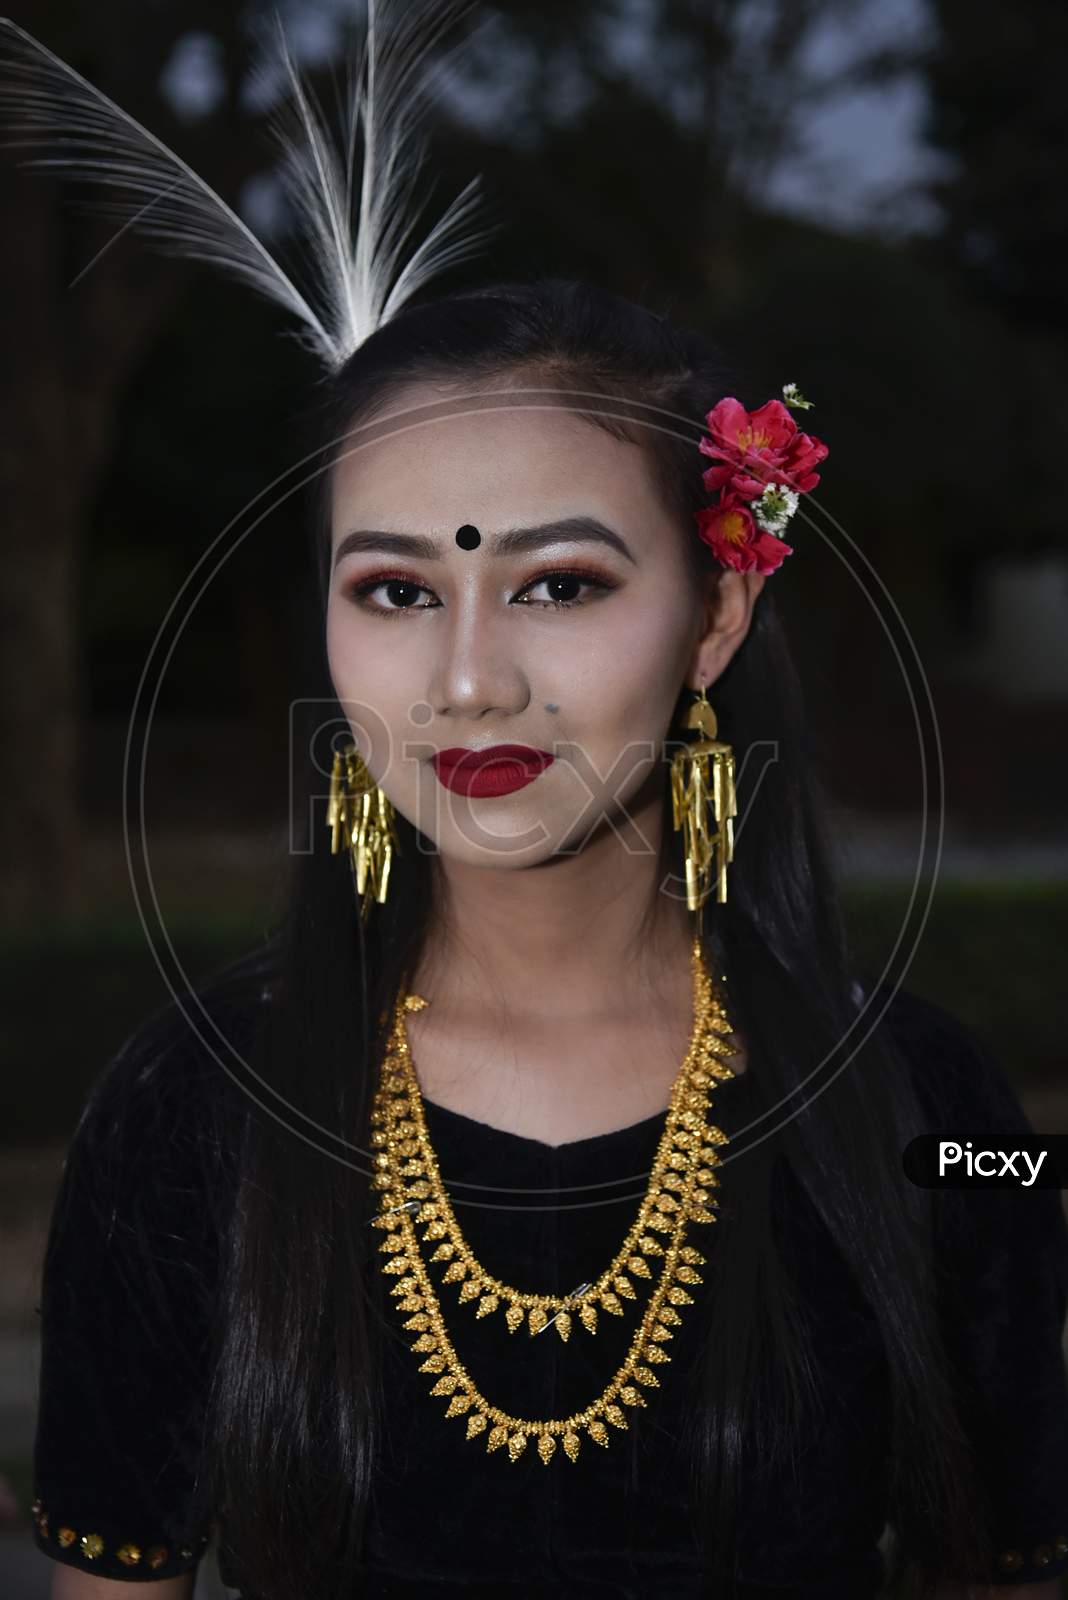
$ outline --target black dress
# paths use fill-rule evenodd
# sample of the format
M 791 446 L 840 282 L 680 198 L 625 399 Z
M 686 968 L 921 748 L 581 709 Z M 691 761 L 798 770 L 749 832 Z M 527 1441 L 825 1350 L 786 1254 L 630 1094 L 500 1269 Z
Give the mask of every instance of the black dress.
M 115 1579 L 152 1580 L 194 1568 L 207 1546 L 211 1524 L 190 1525 L 197 1452 L 194 1420 L 204 1385 L 209 1334 L 204 1279 L 210 1277 L 217 1202 L 210 1153 L 178 1134 L 223 1080 L 173 1006 L 138 1031 L 99 1083 L 73 1137 L 53 1220 L 43 1278 L 41 1379 L 35 1457 L 35 1540 L 50 1558 Z M 689 1515 L 680 1440 L 696 1367 L 698 1322 L 685 1315 L 655 1389 L 605 1449 L 584 1438 L 578 1461 L 489 1453 L 430 1391 L 406 1332 L 386 1341 L 388 1442 L 376 1476 L 355 1597 L 496 1596 L 607 1596 L 686 1600 L 709 1593 Z M 990 1583 L 1033 1583 L 1068 1571 L 1068 1385 L 1061 1339 L 1068 1302 L 1068 1233 L 1059 1189 L 980 1193 L 940 1214 L 938 1249 L 961 1288 L 948 1340 L 973 1402 L 967 1415 L 995 1512 Z M 811 1307 L 828 1402 L 827 1423 L 810 1439 L 797 1486 L 742 1496 L 738 1534 L 742 1597 L 857 1600 L 877 1594 L 884 1566 L 879 1544 L 886 1520 L 889 1401 L 877 1324 L 805 1192 L 782 1163 L 773 1186 L 774 1219 Z M 515 1285 L 564 1295 L 600 1275 L 634 1216 L 666 1113 L 615 1132 L 554 1147 L 499 1130 L 427 1101 L 427 1124 L 470 1247 L 488 1271 Z M 444 1289 L 442 1303 L 455 1348 L 487 1399 L 518 1416 L 564 1415 L 597 1397 L 623 1357 L 635 1320 L 602 1316 L 596 1338 L 576 1327 L 565 1345 L 554 1331 L 510 1335 L 499 1313 L 479 1319 Z M 963 1026 L 942 1009 L 900 992 L 887 1013 L 936 1132 L 951 1126 L 1000 1146 L 1033 1131 L 1005 1075 Z M 745 1116 L 746 1074 L 715 1087 L 710 1118 L 730 1137 Z M 716 1228 L 695 1224 L 689 1240 L 708 1255 Z M 228 1587 L 242 1587 L 222 1539 L 219 1564 Z M 139 1085 L 144 1062 L 162 1056 L 148 1096 Z M 229 1015 L 229 1034 L 239 1042 L 249 1017 Z M 604 1185 L 583 1196 L 574 1185 Z

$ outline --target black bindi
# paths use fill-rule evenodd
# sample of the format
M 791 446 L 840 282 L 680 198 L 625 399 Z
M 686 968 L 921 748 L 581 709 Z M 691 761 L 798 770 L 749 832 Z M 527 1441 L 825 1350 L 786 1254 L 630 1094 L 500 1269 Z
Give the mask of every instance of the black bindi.
M 463 549 L 469 550 L 477 548 L 481 542 L 481 536 L 478 529 L 474 525 L 466 524 L 458 529 L 455 535 L 456 544 Z

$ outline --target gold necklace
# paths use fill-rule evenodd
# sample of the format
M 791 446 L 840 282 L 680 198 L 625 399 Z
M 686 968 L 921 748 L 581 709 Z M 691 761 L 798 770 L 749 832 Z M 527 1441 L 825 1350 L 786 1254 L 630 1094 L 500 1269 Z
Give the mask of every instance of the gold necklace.
M 372 1223 L 385 1231 L 383 1273 L 397 1278 L 390 1292 L 409 1316 L 403 1327 L 418 1334 L 412 1352 L 427 1355 L 419 1370 L 440 1375 L 430 1394 L 451 1397 L 446 1416 L 467 1414 L 468 1440 L 488 1430 L 487 1451 L 507 1443 L 510 1460 L 517 1460 L 532 1436 L 544 1464 L 552 1458 L 559 1437 L 570 1460 L 578 1458 L 581 1428 L 606 1448 L 610 1437 L 602 1417 L 623 1430 L 628 1424 L 617 1399 L 632 1407 L 646 1404 L 637 1386 L 659 1387 L 651 1366 L 671 1360 L 661 1346 L 681 1322 L 678 1308 L 694 1302 L 682 1285 L 703 1282 L 695 1267 L 706 1259 L 683 1241 L 690 1222 L 714 1223 L 717 1203 L 707 1191 L 717 1186 L 718 1147 L 729 1141 L 707 1118 L 710 1084 L 735 1075 L 724 1059 L 734 1052 L 724 1037 L 732 1028 L 705 972 L 699 940 L 693 940 L 694 1024 L 689 1048 L 678 1073 L 645 1197 L 621 1250 L 598 1280 L 565 1297 L 531 1294 L 512 1288 L 484 1271 L 463 1239 L 442 1181 L 426 1126 L 420 1090 L 405 1031 L 404 1014 L 428 1004 L 421 996 L 400 992 L 371 1120 L 380 1208 Z M 646 1257 L 660 1258 L 662 1269 L 623 1363 L 599 1398 L 582 1412 L 544 1421 L 515 1418 L 487 1402 L 472 1382 L 449 1340 L 434 1286 L 420 1252 L 415 1227 L 425 1223 L 424 1241 L 439 1243 L 431 1259 L 448 1262 L 444 1280 L 460 1283 L 460 1302 L 478 1301 L 477 1317 L 489 1314 L 507 1299 L 506 1319 L 512 1333 L 526 1317 L 532 1336 L 553 1322 L 566 1342 L 574 1309 L 589 1332 L 597 1332 L 595 1301 L 612 1314 L 625 1314 L 619 1297 L 637 1298 L 624 1266 L 637 1276 L 652 1278 Z M 650 1235 L 668 1234 L 666 1248 Z
M 390 1043 L 385 1070 L 389 1076 L 385 1123 L 394 1129 L 402 1179 L 416 1179 L 406 1191 L 412 1200 L 423 1200 L 416 1222 L 428 1221 L 424 1241 L 439 1241 L 429 1260 L 447 1263 L 442 1282 L 459 1284 L 459 1303 L 477 1304 L 477 1318 L 494 1312 L 507 1300 L 506 1321 L 511 1333 L 526 1319 L 531 1336 L 540 1332 L 552 1321 L 563 1341 L 570 1337 L 572 1311 L 577 1307 L 580 1324 L 592 1334 L 597 1330 L 596 1302 L 613 1315 L 625 1315 L 620 1296 L 632 1300 L 637 1297 L 625 1271 L 646 1279 L 652 1277 L 645 1255 L 663 1256 L 663 1250 L 649 1231 L 670 1231 L 669 1213 L 677 1207 L 668 1191 L 683 1188 L 686 1155 L 668 1148 L 667 1127 L 643 1204 L 616 1257 L 596 1282 L 569 1296 L 522 1293 L 485 1272 L 467 1246 L 442 1181 L 425 1121 L 421 1096 L 403 1023 L 405 1010 L 420 1010 L 429 1002 L 410 994 L 398 1006 L 399 1024 Z M 703 1091 L 710 1078 L 733 1076 L 722 1060 L 733 1052 L 723 1036 L 732 1029 L 703 969 L 698 943 L 693 942 L 693 1027 L 690 1043 L 675 1085 L 689 1073 L 688 1094 Z M 718 1161 L 710 1138 L 706 1163 L 697 1170 L 693 1205 L 703 1206 L 710 1201 L 706 1190 L 719 1185 L 712 1168 Z M 398 1241 L 385 1240 L 380 1247 L 385 1254 L 401 1250 Z M 378 1146 L 386 1145 L 385 1135 L 379 1135 Z M 682 1281 L 701 1282 L 696 1274 Z M 410 1119 L 412 1132 L 400 1124 Z

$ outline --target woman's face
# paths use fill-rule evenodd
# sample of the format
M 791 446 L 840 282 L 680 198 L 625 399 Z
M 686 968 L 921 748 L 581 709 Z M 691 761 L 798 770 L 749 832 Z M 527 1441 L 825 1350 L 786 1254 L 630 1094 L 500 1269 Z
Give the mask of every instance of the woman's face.
M 356 448 L 335 466 L 332 483 L 332 561 L 327 617 L 327 651 L 332 680 L 362 756 L 392 804 L 446 856 L 483 866 L 529 866 L 558 853 L 578 851 L 605 817 L 633 815 L 664 783 L 660 747 L 705 625 L 705 606 L 684 555 L 683 534 L 658 499 L 644 452 L 561 410 L 484 410 L 430 422 Z M 439 775 L 438 751 L 481 751 L 508 742 L 556 757 L 542 770 L 480 766 L 520 787 L 447 785 Z M 442 398 L 439 389 L 408 389 L 397 408 Z

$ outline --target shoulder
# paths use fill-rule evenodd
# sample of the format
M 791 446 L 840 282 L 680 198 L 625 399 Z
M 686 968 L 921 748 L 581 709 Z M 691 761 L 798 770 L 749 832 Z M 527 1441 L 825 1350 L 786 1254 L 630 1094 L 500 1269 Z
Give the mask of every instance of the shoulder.
M 865 993 L 864 999 L 880 1014 L 896 1045 L 911 1062 L 936 1071 L 943 1062 L 950 1068 L 962 1067 L 966 1061 L 983 1051 L 978 1038 L 971 1027 L 945 1006 L 905 988 L 894 989 L 887 985 L 881 985 Z
M 71 1214 L 79 1211 L 78 1232 L 89 1215 L 112 1236 L 115 1217 L 131 1219 L 159 1234 L 172 1232 L 179 1217 L 186 1232 L 195 1218 L 208 1225 L 210 1207 L 191 1206 L 189 1201 L 223 1193 L 240 1129 L 244 1103 L 240 1078 L 271 1000 L 271 977 L 262 962 L 246 959 L 199 983 L 192 992 L 175 997 L 144 1018 L 99 1071 L 89 1091 L 67 1147 L 52 1229 L 54 1247 L 70 1230 Z
M 197 983 L 193 988 L 173 994 L 171 999 L 146 1016 L 128 1036 L 101 1078 L 104 1086 L 134 1090 L 160 1075 L 154 1087 L 162 1087 L 182 1070 L 194 1071 L 197 1084 L 212 1071 L 212 1063 L 229 1048 L 244 1049 L 251 1045 L 271 1000 L 276 980 L 263 960 L 247 957 Z
M 169 1578 L 195 1566 L 207 1541 L 202 1493 L 203 1424 L 218 1323 L 219 1270 L 233 1198 L 244 1097 L 227 1066 L 247 1058 L 270 1003 L 271 987 L 262 952 L 198 983 L 192 994 L 174 998 L 142 1021 L 96 1076 L 69 1144 L 51 1220 L 40 1280 L 40 1354 L 34 1472 L 37 1547 L 59 1563 L 80 1568 L 91 1541 L 94 1570 L 104 1579 Z
M 265 963 L 245 958 L 178 994 L 143 1018 L 100 1072 L 91 1089 L 79 1125 L 90 1117 L 102 1132 L 116 1117 L 135 1115 L 143 1130 L 145 1117 L 158 1124 L 187 1108 L 191 1111 L 220 1090 L 228 1062 L 241 1061 L 253 1045 L 272 1000 L 274 981 Z
M 1037 1133 L 1010 1072 L 976 1032 L 948 1009 L 906 991 L 896 993 L 884 1016 L 915 1094 L 921 1120 L 916 1130 L 980 1149 L 1008 1152 L 1025 1148 Z M 954 1185 L 932 1192 L 937 1218 L 937 1236 L 945 1253 L 954 1258 L 958 1274 L 1000 1288 L 989 1296 L 990 1306 L 1013 1299 L 1007 1286 L 1012 1279 L 1018 1299 L 1050 1297 L 1050 1337 L 1058 1344 L 1068 1304 L 1068 1222 L 1060 1188 L 1020 1184 L 1000 1190 Z

